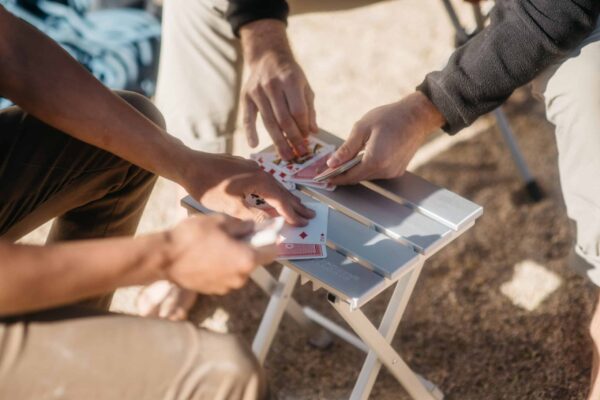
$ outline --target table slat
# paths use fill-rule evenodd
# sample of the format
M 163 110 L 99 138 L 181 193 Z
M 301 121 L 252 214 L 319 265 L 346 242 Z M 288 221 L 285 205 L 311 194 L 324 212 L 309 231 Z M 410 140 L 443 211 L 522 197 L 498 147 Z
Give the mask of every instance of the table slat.
M 421 257 L 412 248 L 399 243 L 385 235 L 374 230 L 335 210 L 330 208 L 329 213 L 327 241 L 327 246 L 345 255 L 356 258 L 360 263 L 387 278 L 395 280 L 404 272 L 408 270 L 419 262 Z M 304 202 L 309 198 L 305 194 L 297 193 Z
M 375 229 L 400 242 L 414 247 L 417 252 L 426 255 L 433 254 L 449 241 L 454 230 L 409 208 L 360 185 L 338 187 L 334 192 L 301 186 L 303 192 L 327 204 L 362 223 Z
M 380 193 L 397 201 L 402 202 L 424 214 L 450 227 L 454 230 L 460 230 L 469 225 L 484 212 L 482 207 L 446 189 L 440 187 L 410 172 L 406 172 L 402 177 L 388 180 L 379 180 L 363 182 L 363 184 Z M 317 137 L 327 142 L 339 146 L 343 143 L 342 139 L 328 132 L 321 130 Z
M 328 249 L 327 258 L 320 259 L 285 261 L 281 261 L 282 264 L 310 277 L 314 285 L 322 286 L 323 288 L 339 297 L 350 304 L 353 308 L 360 307 L 373 298 L 393 282 L 365 268 L 361 265 L 332 249 Z

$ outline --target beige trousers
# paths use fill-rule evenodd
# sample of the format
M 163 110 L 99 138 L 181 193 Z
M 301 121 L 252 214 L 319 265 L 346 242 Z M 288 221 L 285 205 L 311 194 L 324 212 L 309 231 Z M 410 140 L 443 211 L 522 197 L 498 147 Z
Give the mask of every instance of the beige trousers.
M 143 399 L 256 399 L 266 397 L 265 382 L 261 368 L 247 346 L 231 335 L 216 334 L 197 329 L 189 323 L 178 323 L 113 314 L 98 309 L 107 308 L 110 299 L 109 295 L 102 298 L 63 308 L 0 319 L 0 399 L 28 400 L 51 399 L 76 400 Z M 0 112 L 0 240 L 13 241 L 56 216 L 48 241 L 59 241 L 133 235 L 156 179 L 154 175 L 111 154 L 77 140 L 45 124 L 15 106 Z M 148 99 L 131 93 L 119 93 L 123 98 L 158 125 L 165 125 L 161 115 Z
M 243 65 L 239 40 L 234 37 L 229 24 L 223 16 L 227 6 L 228 0 L 165 0 L 163 10 L 163 25 L 162 44 L 156 98 L 156 104 L 164 115 L 170 132 L 178 137 L 189 146 L 199 150 L 219 153 L 232 151 L 232 136 L 236 126 Z M 309 13 L 350 9 L 375 3 L 382 0 L 288 0 L 291 15 Z
M 562 190 L 569 218 L 576 224 L 576 243 L 571 258 L 571 264 L 577 271 L 591 280 L 595 285 L 600 286 L 600 21 L 594 31 L 566 60 L 547 69 L 533 82 L 534 93 L 545 101 L 547 119 L 554 124 L 559 157 L 559 170 Z
M 200 399 L 211 400 L 230 399 L 251 400 L 265 397 L 264 380 L 261 369 L 247 346 L 235 337 L 197 329 L 190 323 L 179 323 L 114 314 L 73 306 L 0 321 L 0 398 L 20 400 L 58 399 L 69 400 L 93 399 L 98 400 L 132 399 L 139 400 L 181 400 Z

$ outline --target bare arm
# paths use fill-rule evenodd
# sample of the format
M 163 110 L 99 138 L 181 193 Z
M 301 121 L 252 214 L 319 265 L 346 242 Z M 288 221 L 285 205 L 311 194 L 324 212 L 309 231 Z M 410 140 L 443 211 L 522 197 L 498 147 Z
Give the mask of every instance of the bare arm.
M 258 168 L 254 162 L 247 162 L 225 155 L 217 155 L 198 152 L 188 148 L 107 89 L 55 43 L 32 27 L 13 16 L 0 6 L 0 94 L 9 98 L 25 110 L 50 125 L 78 139 L 108 151 L 145 169 L 177 182 L 196 198 L 213 210 L 229 213 L 241 218 L 252 218 L 256 212 L 243 204 L 244 196 L 251 193 L 259 194 L 272 204 L 289 223 L 303 225 L 311 214 L 300 204 L 298 199 L 285 190 L 273 179 Z M 245 179 L 236 179 L 243 175 Z
M 3 261 L 0 266 L 0 316 L 26 312 L 61 305 L 110 292 L 121 286 L 149 283 L 160 278 L 167 263 L 166 244 L 163 233 L 134 239 L 114 239 L 71 242 L 43 247 L 39 246 L 17 245 L 0 241 L 0 257 Z
M 191 157 L 191 152 L 176 139 L 165 132 L 120 98 L 107 89 L 54 42 L 31 26 L 12 15 L 0 6 L 0 94 L 10 99 L 25 110 L 46 123 L 78 139 L 113 153 L 145 169 L 181 183 L 185 161 Z
M 189 289 L 207 294 L 223 294 L 244 285 L 251 271 L 257 266 L 271 262 L 276 256 L 275 245 L 255 249 L 240 239 L 252 230 L 253 223 L 220 215 L 209 217 L 195 217 L 187 219 L 171 230 L 134 239 L 126 238 L 95 240 L 62 243 L 43 247 L 11 244 L 0 242 L 0 316 L 18 314 L 62 305 L 107 293 L 123 286 L 147 284 L 159 279 L 167 279 Z

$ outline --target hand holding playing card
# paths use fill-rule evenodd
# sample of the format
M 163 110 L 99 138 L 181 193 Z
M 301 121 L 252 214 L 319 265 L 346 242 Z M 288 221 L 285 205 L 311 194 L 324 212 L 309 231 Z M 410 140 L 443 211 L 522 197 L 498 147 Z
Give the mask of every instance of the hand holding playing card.
M 185 186 L 189 193 L 204 205 L 210 209 L 243 219 L 251 219 L 257 221 L 263 220 L 270 216 L 263 210 L 249 206 L 246 202 L 246 196 L 253 194 L 259 195 L 280 215 L 286 219 L 286 223 L 297 226 L 303 226 L 307 224 L 309 219 L 314 218 L 314 212 L 307 208 L 301 203 L 300 199 L 289 192 L 270 175 L 263 171 L 255 162 L 238 157 L 223 155 L 201 153 L 202 155 L 192 169 Z
M 289 190 L 295 189 L 295 184 L 300 184 L 321 189 L 334 190 L 335 186 L 325 183 L 314 182 L 314 177 L 327 169 L 327 161 L 331 155 L 336 150 L 334 146 L 311 136 L 307 142 L 308 152 L 305 156 L 300 156 L 288 161 L 283 160 L 274 149 L 270 149 L 251 155 L 251 158 L 257 162 L 264 171 L 271 175 Z

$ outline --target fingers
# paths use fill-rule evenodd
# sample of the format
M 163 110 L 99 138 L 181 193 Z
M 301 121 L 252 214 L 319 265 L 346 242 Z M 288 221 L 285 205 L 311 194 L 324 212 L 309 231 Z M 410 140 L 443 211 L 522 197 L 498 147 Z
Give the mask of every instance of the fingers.
M 250 97 L 251 96 L 245 96 L 243 111 L 243 125 L 245 133 L 247 138 L 247 142 L 250 147 L 255 148 L 259 143 L 258 139 L 258 135 L 256 127 L 256 121 L 258 110 L 258 108 Z
M 355 125 L 349 137 L 343 145 L 331 156 L 327 162 L 327 165 L 331 168 L 335 168 L 354 158 L 362 149 L 369 138 L 370 132 L 361 128 L 357 125 Z
M 365 156 L 362 162 L 357 165 L 346 172 L 330 179 L 328 182 L 333 185 L 337 186 L 355 184 L 361 181 L 366 180 L 370 178 L 370 167 L 368 161 Z
M 314 102 L 314 93 L 311 88 L 307 85 L 304 91 L 309 113 L 309 128 L 311 133 L 318 133 L 318 127 L 316 119 L 316 112 Z
M 279 215 L 283 216 L 287 223 L 297 226 L 304 226 L 308 224 L 308 219 L 314 218 L 314 211 L 307 208 L 301 203 L 300 199 L 293 195 L 283 188 L 273 179 L 268 174 L 266 178 L 256 189 L 258 194 L 263 197 L 268 204 L 275 208 Z
M 259 248 L 255 249 L 255 254 L 256 266 L 263 265 L 267 265 L 274 261 L 277 257 L 278 253 L 276 245 L 270 245 L 266 246 L 262 246 Z
M 373 142 L 376 138 L 371 138 L 364 146 L 365 148 L 364 155 L 361 162 L 344 173 L 329 180 L 329 183 L 333 185 L 346 185 L 355 184 L 365 180 L 372 179 L 376 174 L 379 163 L 377 161 L 377 157 L 383 156 L 377 152 L 373 147 Z
M 278 152 L 281 157 L 286 160 L 289 160 L 294 158 L 293 150 L 285 138 L 280 128 L 272 108 L 269 100 L 260 87 L 252 93 L 252 99 L 260 112 L 266 129 L 271 137 Z
M 288 107 L 292 117 L 302 136 L 304 138 L 308 137 L 311 132 L 309 117 L 310 117 L 309 106 L 304 88 L 298 85 L 294 84 L 285 89 L 284 90 Z
M 287 93 L 276 85 L 274 86 L 269 86 L 264 90 L 269 100 L 277 121 L 278 121 L 280 129 L 284 132 L 288 142 L 291 144 L 295 156 L 300 156 L 306 154 L 307 150 L 304 138 L 296 122 L 291 113 L 288 103 L 288 97 L 293 97 L 286 94 Z M 287 91 L 292 91 L 288 87 Z

